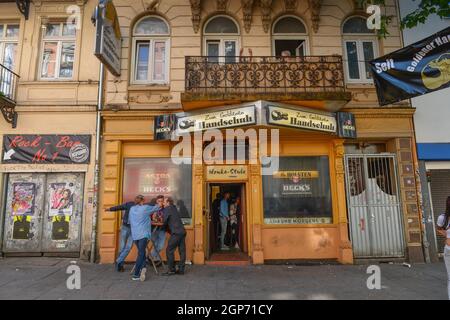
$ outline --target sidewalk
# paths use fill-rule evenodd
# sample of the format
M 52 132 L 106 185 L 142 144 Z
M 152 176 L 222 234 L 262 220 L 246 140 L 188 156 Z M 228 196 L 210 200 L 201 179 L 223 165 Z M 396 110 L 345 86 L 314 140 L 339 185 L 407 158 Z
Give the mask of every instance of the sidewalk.
M 81 269 L 81 290 L 67 290 L 66 281 L 69 276 L 65 271 L 72 259 L 40 258 L 0 258 L 0 299 L 168 299 L 230 299 L 234 300 L 263 299 L 418 299 L 447 299 L 447 283 L 444 263 L 414 265 L 408 268 L 400 264 L 380 264 L 382 290 L 367 290 L 366 281 L 369 276 L 366 272 L 367 266 L 359 265 L 350 266 L 334 265 L 302 266 L 275 266 L 271 265 L 236 267 L 206 266 L 187 266 L 186 275 L 168 277 L 156 276 L 150 268 L 147 279 L 144 283 L 131 281 L 129 273 L 131 266 L 127 264 L 125 273 L 116 273 L 111 265 L 102 265 L 77 262 Z

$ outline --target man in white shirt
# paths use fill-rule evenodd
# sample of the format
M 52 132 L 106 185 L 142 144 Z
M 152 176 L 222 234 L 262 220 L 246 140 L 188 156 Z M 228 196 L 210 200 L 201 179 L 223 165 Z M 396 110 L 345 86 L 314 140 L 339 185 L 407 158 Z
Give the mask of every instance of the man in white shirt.
M 437 226 L 437 230 L 439 234 L 446 238 L 446 244 L 444 250 L 444 260 L 446 267 L 448 275 L 448 295 L 450 301 L 450 197 L 448 197 L 446 207 L 446 213 L 442 214 L 438 217 Z

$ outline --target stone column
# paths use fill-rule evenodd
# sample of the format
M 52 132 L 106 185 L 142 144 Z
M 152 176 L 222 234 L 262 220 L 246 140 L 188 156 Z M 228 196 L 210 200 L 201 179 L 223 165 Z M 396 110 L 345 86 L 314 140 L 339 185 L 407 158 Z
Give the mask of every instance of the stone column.
M 193 199 L 194 203 L 193 208 L 194 236 L 194 243 L 193 264 L 205 264 L 205 256 L 203 236 L 204 232 L 203 218 L 204 202 L 204 183 L 202 159 L 203 149 L 201 143 L 194 143 L 193 170 Z
M 252 244 L 252 258 L 253 264 L 264 264 L 264 258 L 262 240 L 263 209 L 262 206 L 262 191 L 261 168 L 259 164 L 254 164 L 249 166 L 250 171 L 249 182 L 250 190 L 249 194 L 250 200 L 251 205 L 249 209 L 249 213 L 251 216 Z

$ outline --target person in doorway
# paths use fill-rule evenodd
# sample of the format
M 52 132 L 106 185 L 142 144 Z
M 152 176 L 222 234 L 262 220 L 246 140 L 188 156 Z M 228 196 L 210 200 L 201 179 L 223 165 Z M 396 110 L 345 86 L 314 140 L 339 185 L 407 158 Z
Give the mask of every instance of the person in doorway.
M 230 193 L 226 192 L 228 193 L 225 193 L 223 198 L 220 203 L 220 225 L 221 229 L 220 236 L 220 246 L 221 250 L 227 250 L 230 248 L 227 246 L 225 246 L 225 235 L 226 235 L 229 218 L 229 204 L 228 202 L 230 197 Z
M 186 235 L 186 231 L 183 224 L 180 214 L 174 203 L 173 199 L 170 197 L 166 197 L 164 205 L 164 224 L 170 231 L 170 236 L 166 250 L 167 261 L 168 265 L 168 271 L 162 274 L 168 276 L 176 274 L 184 274 L 185 270 L 186 250 L 185 241 Z M 180 258 L 178 269 L 175 268 L 175 258 L 174 254 L 177 247 L 179 252 Z
M 239 250 L 239 239 L 240 217 L 240 198 L 239 196 L 234 199 L 234 200 L 230 206 L 230 219 L 231 233 L 231 237 L 230 246 L 234 247 Z
M 212 220 L 214 236 L 214 242 L 215 246 L 213 247 L 217 248 L 217 244 L 221 242 L 217 240 L 221 239 L 220 238 L 220 210 L 221 194 L 217 193 L 215 198 L 212 203 Z
M 450 195 L 446 202 L 446 212 L 442 214 L 438 217 L 437 226 L 437 230 L 440 235 L 446 238 L 446 244 L 444 250 L 444 260 L 447 271 L 447 281 L 448 297 L 450 301 Z
M 153 244 L 152 250 L 150 254 L 157 267 L 162 266 L 162 262 L 160 259 L 160 253 L 164 246 L 165 242 L 165 237 L 166 231 L 164 226 L 159 224 L 163 224 L 163 218 L 164 198 L 163 194 L 156 197 L 156 203 L 160 208 L 158 211 L 153 213 L 151 217 L 152 222 L 151 231 L 151 237 Z
M 138 254 L 134 269 L 132 280 L 136 280 L 145 281 L 146 273 L 146 250 L 148 242 L 151 236 L 151 214 L 161 209 L 157 203 L 155 206 L 144 204 L 144 196 L 139 196 L 139 202 L 134 206 L 130 208 L 129 219 L 131 230 L 132 238 L 138 250 Z
M 141 196 L 136 196 L 134 201 L 127 202 L 120 205 L 105 209 L 108 212 L 123 211 L 122 220 L 122 224 L 120 232 L 119 251 L 115 266 L 116 266 L 116 271 L 120 272 L 124 272 L 124 263 L 126 258 L 131 250 L 133 244 L 133 240 L 131 234 L 131 229 L 129 221 L 129 213 L 130 209 L 141 201 Z

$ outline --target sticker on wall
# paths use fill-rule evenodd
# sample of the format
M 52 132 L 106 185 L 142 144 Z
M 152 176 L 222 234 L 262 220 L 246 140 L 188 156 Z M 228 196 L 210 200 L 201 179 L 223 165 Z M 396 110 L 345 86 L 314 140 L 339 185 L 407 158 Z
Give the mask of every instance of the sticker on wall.
M 52 240 L 68 240 L 69 236 L 69 228 L 70 216 L 60 215 L 58 215 L 53 217 L 52 222 L 53 220 L 52 227 Z
M 13 232 L 13 236 L 12 238 L 16 240 L 28 240 L 32 238 L 32 235 L 30 234 L 31 216 L 25 215 L 18 215 L 14 217 Z
M 13 216 L 24 215 L 34 215 L 34 203 L 35 199 L 36 187 L 34 183 L 13 183 L 13 197 L 11 205 L 12 211 L 11 211 Z
M 70 216 L 73 214 L 73 206 L 76 189 L 73 183 L 68 183 L 62 182 L 64 183 L 50 183 L 50 205 L 49 216 L 63 215 Z

